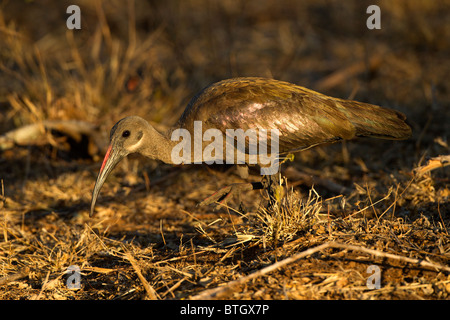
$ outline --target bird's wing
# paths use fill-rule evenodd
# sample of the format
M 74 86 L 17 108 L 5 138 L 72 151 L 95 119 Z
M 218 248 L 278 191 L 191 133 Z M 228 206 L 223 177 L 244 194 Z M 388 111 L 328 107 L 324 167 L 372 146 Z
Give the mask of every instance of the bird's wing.
M 191 130 L 194 121 L 202 121 L 203 129 L 216 128 L 223 132 L 227 129 L 259 129 L 272 130 L 276 128 L 279 132 L 279 151 L 284 152 L 297 150 L 332 141 L 352 138 L 355 134 L 355 128 L 345 115 L 339 110 L 338 101 L 310 90 L 285 82 L 275 80 L 258 78 L 237 78 L 216 83 L 204 89 L 195 97 L 191 101 L 176 126 Z
M 411 129 L 405 122 L 405 116 L 397 111 L 365 103 L 329 97 L 314 91 L 289 83 L 272 79 L 258 78 L 236 78 L 218 82 L 204 89 L 192 99 L 176 126 L 192 130 L 194 121 L 202 121 L 203 131 L 212 128 L 218 129 L 224 133 L 228 129 L 238 129 L 279 130 L 279 153 L 296 151 L 324 143 L 361 136 L 398 140 L 409 138 L 411 134 Z M 267 143 L 271 143 L 270 138 Z

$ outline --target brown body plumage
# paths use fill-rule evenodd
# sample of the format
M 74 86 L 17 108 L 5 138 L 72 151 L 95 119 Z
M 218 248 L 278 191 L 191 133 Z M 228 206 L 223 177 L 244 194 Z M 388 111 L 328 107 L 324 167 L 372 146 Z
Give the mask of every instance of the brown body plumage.
M 249 77 L 225 80 L 211 85 L 199 92 L 190 102 L 177 123 L 167 133 L 159 133 L 143 119 L 135 116 L 122 119 L 112 128 L 110 137 L 111 142 L 101 168 L 93 194 L 91 209 L 92 214 L 99 191 L 108 174 L 123 157 L 130 153 L 136 152 L 148 157 L 171 163 L 171 150 L 178 143 L 170 139 L 172 132 L 178 128 L 184 128 L 193 134 L 194 121 L 202 121 L 202 131 L 213 128 L 225 133 L 225 129 L 275 129 L 279 130 L 279 153 L 293 152 L 321 144 L 357 137 L 371 137 L 396 140 L 407 139 L 411 134 L 411 129 L 405 122 L 405 116 L 397 111 L 365 103 L 329 97 L 314 91 L 290 83 L 271 79 Z
M 191 100 L 175 127 L 189 129 L 192 133 L 194 120 L 202 121 L 204 130 L 211 128 L 216 128 L 222 131 L 239 128 L 246 130 L 251 128 L 266 129 L 278 129 L 280 133 L 280 152 L 287 152 L 307 148 L 313 145 L 357 137 L 371 137 L 398 140 L 408 138 L 411 134 L 411 128 L 403 121 L 407 118 L 400 112 L 365 103 L 329 97 L 314 91 L 286 82 L 270 79 L 249 77 L 229 79 L 210 85 L 204 89 Z

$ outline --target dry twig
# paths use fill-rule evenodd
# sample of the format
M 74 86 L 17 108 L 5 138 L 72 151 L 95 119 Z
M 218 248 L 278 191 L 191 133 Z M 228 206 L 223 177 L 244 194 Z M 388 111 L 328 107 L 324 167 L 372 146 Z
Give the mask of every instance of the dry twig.
M 316 247 L 308 249 L 276 263 L 238 279 L 227 283 L 227 285 L 207 290 L 195 296 L 191 297 L 192 300 L 211 299 L 218 298 L 228 293 L 235 287 L 243 284 L 249 281 L 283 267 L 298 260 L 328 248 L 337 248 L 347 250 L 364 252 L 375 256 L 397 260 L 418 265 L 425 268 L 430 268 L 450 272 L 450 267 L 426 261 L 401 256 L 380 251 L 366 248 L 360 246 L 350 245 L 332 242 L 328 242 Z
M 426 173 L 430 171 L 450 165 L 450 155 L 441 155 L 437 157 L 435 157 L 430 159 L 426 165 L 421 166 L 414 169 L 414 173 L 419 176 L 421 176 Z
M 151 300 L 157 300 L 156 292 L 151 286 L 142 274 L 141 270 L 139 266 L 134 258 L 131 254 L 130 252 L 126 252 L 125 257 L 131 264 L 143 285 L 145 290 L 146 290 L 148 298 Z
M 30 269 L 27 267 L 22 270 L 16 273 L 5 276 L 0 278 L 0 286 L 5 285 L 10 282 L 12 282 L 23 278 L 28 276 L 30 272 Z

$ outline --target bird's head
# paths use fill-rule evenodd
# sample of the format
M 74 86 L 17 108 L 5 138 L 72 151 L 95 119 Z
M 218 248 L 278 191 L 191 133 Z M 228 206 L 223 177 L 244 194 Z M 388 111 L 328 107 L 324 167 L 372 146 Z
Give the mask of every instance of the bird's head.
M 101 188 L 109 174 L 120 161 L 129 154 L 132 153 L 140 152 L 143 146 L 143 141 L 147 139 L 151 141 L 151 133 L 153 129 L 146 120 L 136 116 L 131 116 L 122 119 L 113 126 L 110 133 L 110 143 L 105 156 L 94 187 L 91 204 L 90 216 L 92 216 L 94 212 L 95 204 Z

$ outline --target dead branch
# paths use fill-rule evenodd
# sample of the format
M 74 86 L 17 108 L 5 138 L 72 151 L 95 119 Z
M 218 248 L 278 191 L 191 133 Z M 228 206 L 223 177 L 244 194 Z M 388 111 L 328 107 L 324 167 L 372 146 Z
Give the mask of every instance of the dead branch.
M 328 76 L 318 82 L 316 85 L 317 90 L 328 90 L 338 85 L 343 83 L 349 79 L 368 70 L 375 70 L 378 68 L 382 61 L 381 57 L 379 55 L 372 58 L 367 62 L 365 61 L 358 61 L 352 64 L 347 67 L 340 69 L 334 72 Z
M 0 278 L 0 286 L 7 284 L 7 283 L 15 281 L 23 278 L 28 276 L 30 272 L 30 269 L 27 267 L 22 270 L 16 273 L 5 276 Z
M 285 170 L 284 174 L 289 180 L 294 181 L 294 185 L 298 180 L 310 186 L 318 185 L 323 187 L 333 192 L 338 193 L 350 193 L 350 189 L 333 181 L 329 179 L 316 176 L 310 175 L 306 173 L 299 171 L 293 167 L 289 167 Z
M 10 131 L 0 136 L 0 150 L 5 150 L 13 148 L 16 145 L 22 146 L 27 145 L 38 145 L 44 143 L 51 143 L 46 133 L 53 131 L 57 131 L 71 138 L 76 142 L 80 142 L 83 135 L 89 137 L 93 149 L 92 152 L 96 153 L 101 146 L 101 142 L 96 140 L 98 135 L 95 131 L 96 127 L 94 124 L 85 121 L 77 120 L 47 120 L 40 123 L 31 124 L 20 127 Z
M 414 174 L 415 174 L 420 177 L 421 176 L 426 173 L 436 169 L 444 167 L 450 165 L 450 155 L 442 155 L 429 159 L 427 164 L 416 168 L 413 170 Z
M 145 290 L 146 290 L 148 298 L 151 300 L 157 300 L 156 292 L 151 286 L 142 274 L 141 270 L 139 266 L 133 256 L 128 251 L 124 256 L 131 264 L 143 285 Z
M 450 267 L 441 265 L 436 263 L 397 255 L 363 247 L 354 245 L 350 245 L 332 242 L 328 242 L 316 247 L 308 249 L 276 263 L 238 279 L 227 283 L 226 285 L 212 289 L 206 290 L 190 298 L 191 300 L 214 299 L 223 296 L 232 291 L 235 287 L 240 285 L 278 269 L 305 257 L 328 248 L 335 248 L 353 251 L 357 251 L 367 253 L 379 257 L 397 260 L 417 265 L 421 267 L 450 272 Z

